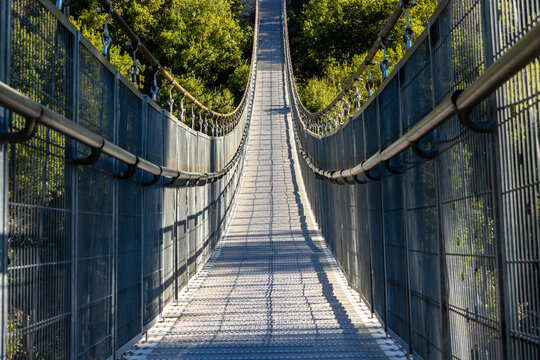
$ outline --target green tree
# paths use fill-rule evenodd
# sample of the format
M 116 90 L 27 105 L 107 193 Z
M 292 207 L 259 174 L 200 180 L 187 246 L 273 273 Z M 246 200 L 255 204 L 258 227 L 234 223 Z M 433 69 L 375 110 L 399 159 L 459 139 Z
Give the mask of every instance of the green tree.
M 216 110 L 224 112 L 232 110 L 241 98 L 247 81 L 247 73 L 236 69 L 245 68 L 251 56 L 251 49 L 253 30 L 238 14 L 244 5 L 238 0 L 128 0 L 113 2 L 113 6 L 138 35 L 147 48 L 178 80 L 184 88 L 193 93 L 204 104 Z M 84 0 L 72 5 L 73 21 L 96 47 L 101 48 L 101 36 L 105 14 L 97 13 L 98 5 L 96 0 Z M 109 27 L 114 40 L 111 49 L 111 62 L 129 79 L 129 69 L 132 64 L 131 54 L 134 50 L 125 36 L 113 23 Z M 143 59 L 139 58 L 143 74 L 141 88 L 143 92 L 149 93 L 153 80 L 153 69 L 147 68 Z M 168 89 L 161 92 L 161 106 L 167 107 Z M 165 88 L 164 81 L 158 76 L 159 88 Z M 175 93 L 175 101 L 181 101 Z
M 296 78 L 299 83 L 301 99 L 310 111 L 321 110 L 339 93 L 362 62 L 398 2 L 394 0 L 302 0 L 292 5 L 289 11 L 289 33 L 294 70 Z M 411 9 L 411 27 L 416 34 L 420 34 L 426 27 L 427 20 L 437 5 L 436 0 L 426 0 Z M 402 16 L 391 33 L 391 37 L 396 40 L 389 45 L 387 57 L 394 66 L 404 53 L 404 46 L 401 35 L 406 23 L 406 17 Z M 374 66 L 374 82 L 379 84 L 380 74 L 378 66 Z M 374 59 L 378 64 L 382 59 L 382 51 Z

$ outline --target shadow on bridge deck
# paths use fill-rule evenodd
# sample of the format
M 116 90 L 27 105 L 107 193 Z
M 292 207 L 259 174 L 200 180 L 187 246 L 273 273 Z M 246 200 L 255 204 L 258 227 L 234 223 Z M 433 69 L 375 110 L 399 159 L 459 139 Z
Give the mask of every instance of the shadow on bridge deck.
M 298 179 L 295 151 L 293 147 L 283 71 L 283 47 L 279 17 L 279 0 L 261 1 L 261 38 L 254 107 L 242 183 L 228 228 L 209 262 L 183 291 L 179 305 L 173 304 L 165 311 L 165 321 L 157 325 L 127 354 L 129 359 L 172 359 L 189 358 L 222 359 L 288 359 L 361 358 L 403 358 L 405 353 L 391 340 L 386 338 L 383 330 L 375 319 L 370 319 L 370 311 L 358 301 L 358 295 L 347 286 L 346 281 L 315 225 L 306 201 L 305 191 Z

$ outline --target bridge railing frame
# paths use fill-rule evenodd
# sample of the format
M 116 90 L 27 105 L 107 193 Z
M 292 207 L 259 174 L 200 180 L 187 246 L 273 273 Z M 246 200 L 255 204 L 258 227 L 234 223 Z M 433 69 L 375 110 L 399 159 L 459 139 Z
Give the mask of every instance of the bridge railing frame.
M 178 292 L 206 261 L 224 229 L 241 174 L 253 104 L 258 36 L 254 36 L 252 67 L 243 104 L 236 113 L 238 125 L 222 136 L 211 136 L 193 130 L 140 92 L 111 65 L 50 1 L 25 1 L 29 16 L 44 17 L 43 28 L 34 28 L 27 38 L 33 41 L 31 46 L 20 49 L 12 43 L 16 35 L 10 34 L 12 7 L 21 3 L 4 1 L 0 10 L 2 36 L 0 66 L 0 87 L 0 114 L 4 140 L 27 140 L 21 143 L 2 141 L 2 221 L 5 252 L 1 250 L 2 284 L 2 359 L 37 352 L 73 359 L 87 356 L 101 358 L 119 356 L 162 316 L 164 305 L 177 298 Z M 50 108 L 32 99 L 40 99 L 38 85 L 23 86 L 19 80 L 14 87 L 9 78 L 11 50 L 21 50 L 18 60 L 29 60 L 21 71 L 31 70 L 50 60 L 38 53 L 51 36 L 60 49 L 46 55 L 70 53 L 68 61 L 61 59 L 56 62 L 61 69 L 41 70 L 43 76 L 53 73 L 67 74 L 62 94 L 62 107 L 46 98 Z M 23 190 L 13 191 L 13 183 L 24 185 L 16 152 L 26 151 L 30 155 L 26 162 L 33 169 L 31 155 L 38 166 L 44 160 L 35 154 L 39 148 L 47 159 L 53 148 L 57 157 L 48 173 L 58 170 L 57 192 L 52 195 L 46 190 L 32 198 Z M 103 111 L 93 113 L 88 122 L 90 104 L 81 96 L 83 56 L 95 66 L 87 70 L 85 81 L 95 80 L 103 72 L 108 81 L 99 99 L 93 99 Z M 29 240 L 41 244 L 54 244 L 63 257 L 45 263 L 35 262 L 19 248 L 34 250 L 36 245 L 23 245 Z M 66 287 L 50 289 L 43 295 L 44 282 L 37 278 L 28 279 L 29 289 L 16 282 L 23 269 L 33 269 L 44 278 L 55 279 Z M 125 288 L 132 285 L 138 289 L 132 299 L 140 305 L 132 316 L 125 317 L 130 302 L 121 303 L 126 296 Z M 25 223 L 12 216 L 15 207 L 32 209 L 37 215 Z M 104 305 L 109 321 L 103 334 L 94 328 L 101 319 L 94 311 Z M 36 123 L 38 127 L 26 134 L 12 135 L 26 124 Z M 52 182 L 33 170 L 29 174 L 45 187 Z M 109 272 L 102 284 L 86 283 L 101 272 Z M 50 221 L 53 211 L 67 214 L 55 224 Z M 24 228 L 36 228 L 39 223 L 44 237 Z M 16 310 L 30 296 L 34 304 Z M 91 268 L 92 261 L 103 261 L 104 266 Z M 59 31 L 70 38 L 67 42 L 57 37 Z M 129 271 L 134 271 L 134 280 L 125 281 Z M 106 250 L 100 249 L 99 240 L 108 243 Z M 100 215 L 104 223 L 91 225 Z M 10 303 L 10 292 L 20 294 Z M 62 307 L 62 314 L 56 314 L 54 307 Z M 127 267 L 128 261 L 134 259 L 133 268 Z M 48 317 L 42 313 L 47 309 L 52 315 Z M 255 34 L 259 30 L 256 16 Z M 125 241 L 130 232 L 135 236 Z M 52 196 L 62 200 L 45 199 Z M 55 340 L 57 348 L 50 348 Z
M 530 23 L 515 9 L 498 8 L 490 1 L 471 2 L 473 16 L 460 14 L 456 2 L 441 1 L 427 28 L 385 81 L 357 113 L 344 119 L 335 129 L 323 135 L 309 130 L 309 120 L 297 95 L 287 47 L 289 102 L 291 104 L 297 149 L 305 161 L 301 161 L 302 173 L 313 210 L 325 236 L 350 281 L 392 335 L 413 355 L 426 358 L 519 358 L 534 359 L 538 352 L 539 340 L 534 328 L 539 306 L 531 304 L 540 292 L 533 265 L 539 260 L 535 252 L 527 255 L 524 247 L 535 247 L 534 241 L 526 238 L 536 233 L 534 215 L 528 217 L 526 208 L 510 209 L 513 195 L 533 202 L 525 189 L 538 184 L 538 177 L 512 174 L 519 167 L 512 161 L 512 156 L 521 156 L 531 172 L 538 159 L 530 145 L 528 154 L 516 155 L 512 141 L 525 149 L 539 137 L 529 130 L 537 126 L 538 112 L 537 90 L 539 45 L 538 5 L 521 3 L 529 8 Z M 462 36 L 476 26 L 475 41 L 486 46 L 467 48 L 471 53 L 478 51 L 483 67 L 463 84 L 455 84 L 458 91 L 436 96 L 433 46 L 438 43 L 432 38 L 445 35 L 436 28 L 439 17 L 447 19 L 453 10 L 455 19 L 447 20 L 446 27 L 462 20 L 468 24 L 456 27 Z M 412 61 L 422 42 L 427 43 L 430 83 L 431 108 L 428 114 L 408 124 L 402 120 L 400 70 Z M 421 215 L 429 207 L 414 197 L 430 189 L 417 188 L 413 180 L 414 176 L 434 176 L 436 188 L 430 203 L 437 213 L 433 216 Z M 486 224 L 478 235 L 451 233 L 460 227 L 447 208 L 451 205 L 456 208 L 454 216 L 468 223 L 468 229 L 481 229 L 474 222 L 480 211 Z M 472 291 L 463 284 L 476 281 L 478 269 L 493 274 L 493 294 L 488 296 L 485 287 Z M 399 107 L 394 116 L 398 120 L 389 122 L 389 114 L 382 114 L 389 101 L 387 95 L 396 81 Z M 451 181 L 454 175 L 442 173 L 449 166 L 448 172 L 459 165 L 476 175 L 463 179 L 461 187 Z M 460 240 L 466 243 L 476 240 L 486 248 L 482 251 L 469 251 L 456 247 Z M 476 54 L 447 54 L 450 76 L 454 75 L 452 65 Z M 454 155 L 468 158 L 469 165 L 453 164 L 449 157 L 461 143 L 465 150 Z M 432 329 L 420 322 L 429 318 L 428 307 L 434 304 L 439 308 Z M 496 28 L 505 16 L 515 21 L 516 30 Z M 430 286 L 438 290 L 436 302 L 430 299 L 418 286 Z M 485 296 L 493 301 L 482 309 L 480 299 L 474 306 L 467 296 Z M 422 216 L 436 228 L 436 234 L 422 228 L 416 222 Z M 522 122 L 523 139 L 517 139 L 507 129 Z M 419 275 L 418 271 L 435 274 L 440 280 L 429 283 Z M 418 249 L 418 242 L 430 234 L 435 244 L 427 243 Z M 436 266 L 418 268 L 417 261 L 428 263 L 436 260 Z M 516 115 L 508 109 L 516 106 L 528 115 Z M 403 283 L 396 282 L 396 270 L 403 276 Z M 402 297 L 396 297 L 397 288 L 403 288 Z M 430 260 L 428 250 L 434 247 L 434 257 Z M 524 221 L 527 227 L 519 229 L 518 221 Z M 463 203 L 468 204 L 469 210 L 459 210 Z M 523 184 L 521 188 L 512 188 L 511 183 Z M 418 307 L 419 302 L 426 306 L 422 313 Z M 400 302 L 405 310 L 397 309 L 396 302 Z M 456 279 L 458 270 L 462 272 L 462 279 Z M 404 320 L 396 321 L 399 311 Z M 529 84 L 519 77 L 529 78 Z M 467 213 L 473 220 L 462 217 Z M 470 210 L 479 205 L 481 210 Z

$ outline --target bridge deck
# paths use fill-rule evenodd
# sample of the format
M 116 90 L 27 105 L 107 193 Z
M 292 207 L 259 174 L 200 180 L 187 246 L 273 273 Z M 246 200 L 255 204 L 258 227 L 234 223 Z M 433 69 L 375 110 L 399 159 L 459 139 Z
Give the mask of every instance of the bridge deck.
M 296 157 L 291 140 L 291 125 L 288 121 L 283 74 L 284 60 L 280 16 L 280 0 L 265 0 L 260 3 L 261 26 L 259 58 L 255 97 L 255 104 L 242 183 L 227 231 L 209 262 L 183 292 L 180 303 L 169 306 L 165 314 L 165 321 L 154 326 L 148 333 L 148 338 L 142 339 L 128 354 L 128 359 L 179 359 L 184 358 L 235 359 L 404 358 L 404 354 L 392 340 L 386 338 L 380 324 L 370 317 L 369 310 L 358 299 L 358 295 L 347 286 L 346 281 L 312 221 L 302 185 L 295 166 Z

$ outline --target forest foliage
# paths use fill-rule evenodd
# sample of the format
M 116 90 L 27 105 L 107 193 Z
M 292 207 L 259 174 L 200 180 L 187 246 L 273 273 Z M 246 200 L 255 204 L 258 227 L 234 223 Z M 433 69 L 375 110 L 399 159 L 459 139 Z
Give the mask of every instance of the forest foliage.
M 201 102 L 216 111 L 225 112 L 232 111 L 241 99 L 247 82 L 251 56 L 253 31 L 251 23 L 253 19 L 242 18 L 238 15 L 243 8 L 243 3 L 239 0 L 112 0 L 113 7 L 131 27 L 150 51 L 181 85 Z M 102 48 L 101 38 L 106 14 L 98 12 L 99 6 L 96 0 L 82 0 L 71 3 L 72 20 L 82 32 L 98 49 Z M 132 64 L 132 53 L 134 49 L 129 40 L 111 19 L 109 28 L 113 41 L 111 48 L 111 63 L 117 67 L 126 78 L 131 79 L 129 70 Z M 140 88 L 144 93 L 150 94 L 155 69 L 150 69 L 139 55 L 138 60 L 142 72 Z M 169 88 L 158 74 L 157 79 L 160 90 L 160 105 L 166 108 Z M 175 100 L 179 102 L 179 94 L 173 93 Z
M 337 95 L 362 63 L 375 40 L 397 4 L 398 0 L 296 0 L 289 7 L 288 21 L 292 60 L 296 79 L 302 101 L 309 111 L 318 111 L 327 106 Z M 410 10 L 411 28 L 417 36 L 425 29 L 427 22 L 437 5 L 437 0 L 422 0 Z M 393 68 L 405 52 L 405 45 L 401 35 L 406 26 L 406 16 L 402 15 L 390 36 L 393 40 L 389 45 L 387 57 Z M 381 83 L 381 72 L 378 65 L 382 60 L 382 51 L 379 51 L 374 60 L 377 64 L 372 66 L 373 80 L 376 86 Z M 366 92 L 363 86 L 358 87 L 363 99 L 366 99 Z M 363 76 L 367 80 L 367 73 Z

